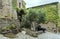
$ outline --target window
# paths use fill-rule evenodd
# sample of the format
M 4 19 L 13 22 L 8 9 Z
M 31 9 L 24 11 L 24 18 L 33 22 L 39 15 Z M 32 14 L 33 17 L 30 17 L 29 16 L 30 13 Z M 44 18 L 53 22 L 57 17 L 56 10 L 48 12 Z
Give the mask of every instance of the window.
M 19 3 L 19 9 L 21 7 L 21 3 Z

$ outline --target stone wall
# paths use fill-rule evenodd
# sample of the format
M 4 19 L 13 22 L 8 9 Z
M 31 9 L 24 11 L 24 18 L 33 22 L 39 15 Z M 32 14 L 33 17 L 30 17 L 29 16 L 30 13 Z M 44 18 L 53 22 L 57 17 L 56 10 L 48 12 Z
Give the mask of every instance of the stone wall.
M 0 18 L 0 29 L 5 26 L 5 27 L 9 27 L 11 23 L 18 27 L 19 25 L 20 27 L 20 23 L 19 20 L 11 19 L 13 20 L 10 19 Z
M 0 0 L 0 9 L 2 9 L 2 0 Z
M 0 0 L 0 6 L 2 6 L 2 7 L 0 7 L 1 9 L 0 9 L 0 18 L 5 18 L 6 15 L 7 17 L 12 18 L 13 17 L 14 19 L 17 19 L 16 9 L 13 9 L 13 6 L 12 5 L 15 5 L 12 3 L 12 0 Z M 23 6 L 22 4 L 26 2 L 23 2 L 23 0 L 16 0 L 17 4 L 16 6 L 18 6 L 16 8 L 18 7 L 18 8 L 22 8 Z M 21 7 L 19 7 L 19 3 L 21 3 Z M 24 6 L 25 6 L 25 5 Z
M 2 2 L 2 7 L 4 8 L 0 9 L 0 16 L 3 16 L 1 17 L 0 18 L 4 18 L 6 16 L 11 17 L 12 13 L 12 5 L 11 0 L 2 0 L 1 4 Z M 1 15 L 1 13 L 2 13 L 2 14 Z
M 46 28 L 47 31 L 51 32 L 55 32 L 55 29 L 57 32 L 57 29 L 56 24 L 52 22 L 48 22 L 47 24 L 41 24 L 43 23 L 40 24 L 42 28 Z
M 31 26 L 31 30 L 35 31 L 35 28 L 39 25 L 42 27 L 40 28 L 45 28 L 47 30 L 45 31 L 52 32 L 58 32 L 58 28 L 55 23 L 51 22 L 47 22 L 49 23 L 43 23 L 45 24 L 41 23 L 39 24 L 35 23 Z

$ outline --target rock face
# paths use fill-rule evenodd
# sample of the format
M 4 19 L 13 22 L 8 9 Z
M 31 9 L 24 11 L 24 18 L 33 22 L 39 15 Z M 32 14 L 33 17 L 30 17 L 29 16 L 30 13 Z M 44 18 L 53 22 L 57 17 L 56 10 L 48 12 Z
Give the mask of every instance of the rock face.
M 8 26 L 9 25 L 5 19 L 0 19 L 0 28 L 4 26 Z
M 19 32 L 20 28 L 20 22 L 18 20 L 12 19 L 13 20 L 9 19 L 6 19 L 8 20 L 0 18 L 0 33 L 3 34 L 12 33 L 17 34 Z
M 20 24 L 18 20 L 11 19 L 13 20 L 7 19 L 8 20 L 4 19 L 1 19 L 0 17 L 0 28 L 4 27 L 5 26 L 9 27 L 12 22 L 15 26 L 20 26 Z
M 2 7 L 2 0 L 0 0 L 0 10 Z
M 49 22 L 46 24 L 41 24 L 43 23 L 39 24 L 42 26 L 40 27 L 46 28 L 47 31 L 54 32 L 55 29 L 57 31 L 56 23 L 55 25 L 53 22 Z
M 1 5 L 0 6 L 3 8 L 0 8 L 1 13 L 0 11 L 1 17 L 0 18 L 4 18 L 6 16 L 10 17 L 11 15 L 12 17 L 12 2 L 11 4 L 12 0 L 0 0 L 1 2 L 0 3 Z
M 44 24 L 42 23 L 39 24 L 41 27 L 42 28 L 43 28 L 50 32 L 57 32 L 58 30 L 58 28 L 55 23 L 51 22 L 49 22 Z M 35 24 L 34 27 L 31 27 L 31 30 L 37 30 L 35 28 L 39 29 L 37 28 L 38 24 L 37 24 Z

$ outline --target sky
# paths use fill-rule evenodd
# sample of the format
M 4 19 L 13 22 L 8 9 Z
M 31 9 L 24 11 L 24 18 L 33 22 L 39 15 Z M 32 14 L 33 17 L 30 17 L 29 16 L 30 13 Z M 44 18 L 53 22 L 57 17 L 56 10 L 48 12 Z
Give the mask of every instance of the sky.
M 60 2 L 60 0 L 24 0 L 26 3 L 26 8 L 32 7 L 45 4 L 56 2 Z

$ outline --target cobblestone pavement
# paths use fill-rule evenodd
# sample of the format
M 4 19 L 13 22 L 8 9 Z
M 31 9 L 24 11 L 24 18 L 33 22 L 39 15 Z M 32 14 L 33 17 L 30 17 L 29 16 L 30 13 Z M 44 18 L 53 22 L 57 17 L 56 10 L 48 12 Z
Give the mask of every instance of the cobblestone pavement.
M 20 33 L 16 35 L 16 38 L 9 38 L 5 37 L 2 35 L 0 35 L 0 39 L 60 39 L 60 34 L 51 33 L 49 32 L 45 32 L 47 33 L 43 33 L 39 35 L 37 36 L 39 37 L 31 37 L 31 36 Z

